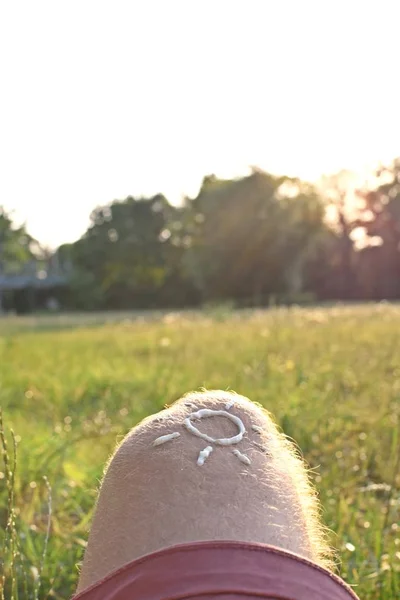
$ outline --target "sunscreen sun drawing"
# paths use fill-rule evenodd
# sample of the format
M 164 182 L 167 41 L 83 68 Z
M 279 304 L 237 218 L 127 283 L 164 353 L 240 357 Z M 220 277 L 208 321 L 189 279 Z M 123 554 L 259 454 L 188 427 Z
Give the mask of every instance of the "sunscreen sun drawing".
M 244 424 L 241 418 L 228 412 L 235 402 L 231 401 L 224 406 L 225 410 L 218 410 L 202 408 L 198 410 L 193 404 L 189 407 L 196 410 L 183 420 L 183 426 L 192 434 L 209 443 L 204 449 L 200 451 L 197 461 L 197 466 L 202 466 L 213 451 L 215 446 L 230 446 L 238 444 L 243 438 L 246 431 Z M 204 433 L 192 423 L 206 418 L 218 417 L 228 418 L 237 428 L 237 434 L 228 438 L 216 438 Z M 173 440 L 181 436 L 179 432 L 174 432 L 159 437 L 153 441 L 153 446 L 157 446 Z M 237 457 L 239 461 L 247 465 L 251 464 L 250 458 L 235 448 L 232 451 L 233 455 Z

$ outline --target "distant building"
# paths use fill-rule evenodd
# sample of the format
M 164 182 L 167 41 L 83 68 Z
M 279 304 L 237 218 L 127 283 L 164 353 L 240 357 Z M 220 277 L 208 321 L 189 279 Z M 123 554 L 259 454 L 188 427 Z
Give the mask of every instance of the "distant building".
M 18 272 L 3 272 L 0 264 L 0 312 L 14 311 L 20 314 L 31 312 L 35 310 L 47 309 L 62 306 L 62 297 L 68 287 L 69 276 L 72 269 L 71 265 L 60 265 L 57 253 L 45 259 L 28 261 Z

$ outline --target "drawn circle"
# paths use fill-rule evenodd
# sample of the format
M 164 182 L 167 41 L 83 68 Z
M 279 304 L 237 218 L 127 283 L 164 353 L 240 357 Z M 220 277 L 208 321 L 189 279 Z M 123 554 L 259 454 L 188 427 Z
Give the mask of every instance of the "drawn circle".
M 242 440 L 243 436 L 246 431 L 242 419 L 223 410 L 201 409 L 191 414 L 184 420 L 184 424 L 188 431 L 204 440 L 217 445 L 226 446 L 236 444 Z M 212 417 L 214 416 L 222 416 L 227 418 L 233 422 L 238 428 L 238 434 L 229 438 L 214 438 L 202 432 L 196 427 L 192 423 L 191 419 L 199 419 Z

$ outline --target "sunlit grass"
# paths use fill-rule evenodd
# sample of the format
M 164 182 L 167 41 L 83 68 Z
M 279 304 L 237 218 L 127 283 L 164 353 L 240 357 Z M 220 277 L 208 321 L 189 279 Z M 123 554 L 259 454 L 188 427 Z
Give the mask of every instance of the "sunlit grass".
M 324 519 L 333 531 L 332 540 L 343 560 L 339 571 L 363 599 L 382 598 L 393 600 L 400 595 L 400 525 L 399 420 L 400 404 L 400 306 L 369 306 L 234 312 L 211 308 L 207 313 L 78 315 L 47 318 L 0 319 L 0 400 L 6 429 L 13 428 L 19 442 L 14 503 L 19 545 L 15 575 L 22 599 L 25 573 L 33 598 L 46 535 L 49 491 L 42 476 L 47 476 L 52 488 L 53 514 L 49 544 L 41 578 L 40 597 L 67 598 L 73 593 L 103 464 L 116 441 L 144 416 L 157 410 L 189 390 L 201 387 L 233 389 L 268 407 L 286 433 L 298 442 L 309 464 L 324 507 Z M 7 521 L 7 487 L 3 469 L 0 464 L 0 515 L 3 532 Z

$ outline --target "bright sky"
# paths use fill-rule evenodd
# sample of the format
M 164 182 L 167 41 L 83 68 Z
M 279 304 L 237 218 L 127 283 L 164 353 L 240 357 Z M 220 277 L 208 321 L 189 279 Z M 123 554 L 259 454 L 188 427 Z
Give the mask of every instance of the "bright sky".
M 249 165 L 257 165 L 269 171 L 311 178 L 343 168 L 358 169 L 400 155 L 399 82 L 399 0 L 130 0 L 0 1 L 0 205 L 15 211 L 15 219 L 27 222 L 29 233 L 50 246 L 77 239 L 86 229 L 92 208 L 128 196 L 164 192 L 171 201 L 178 202 L 183 194 L 195 194 L 204 175 L 231 176 L 245 174 Z

